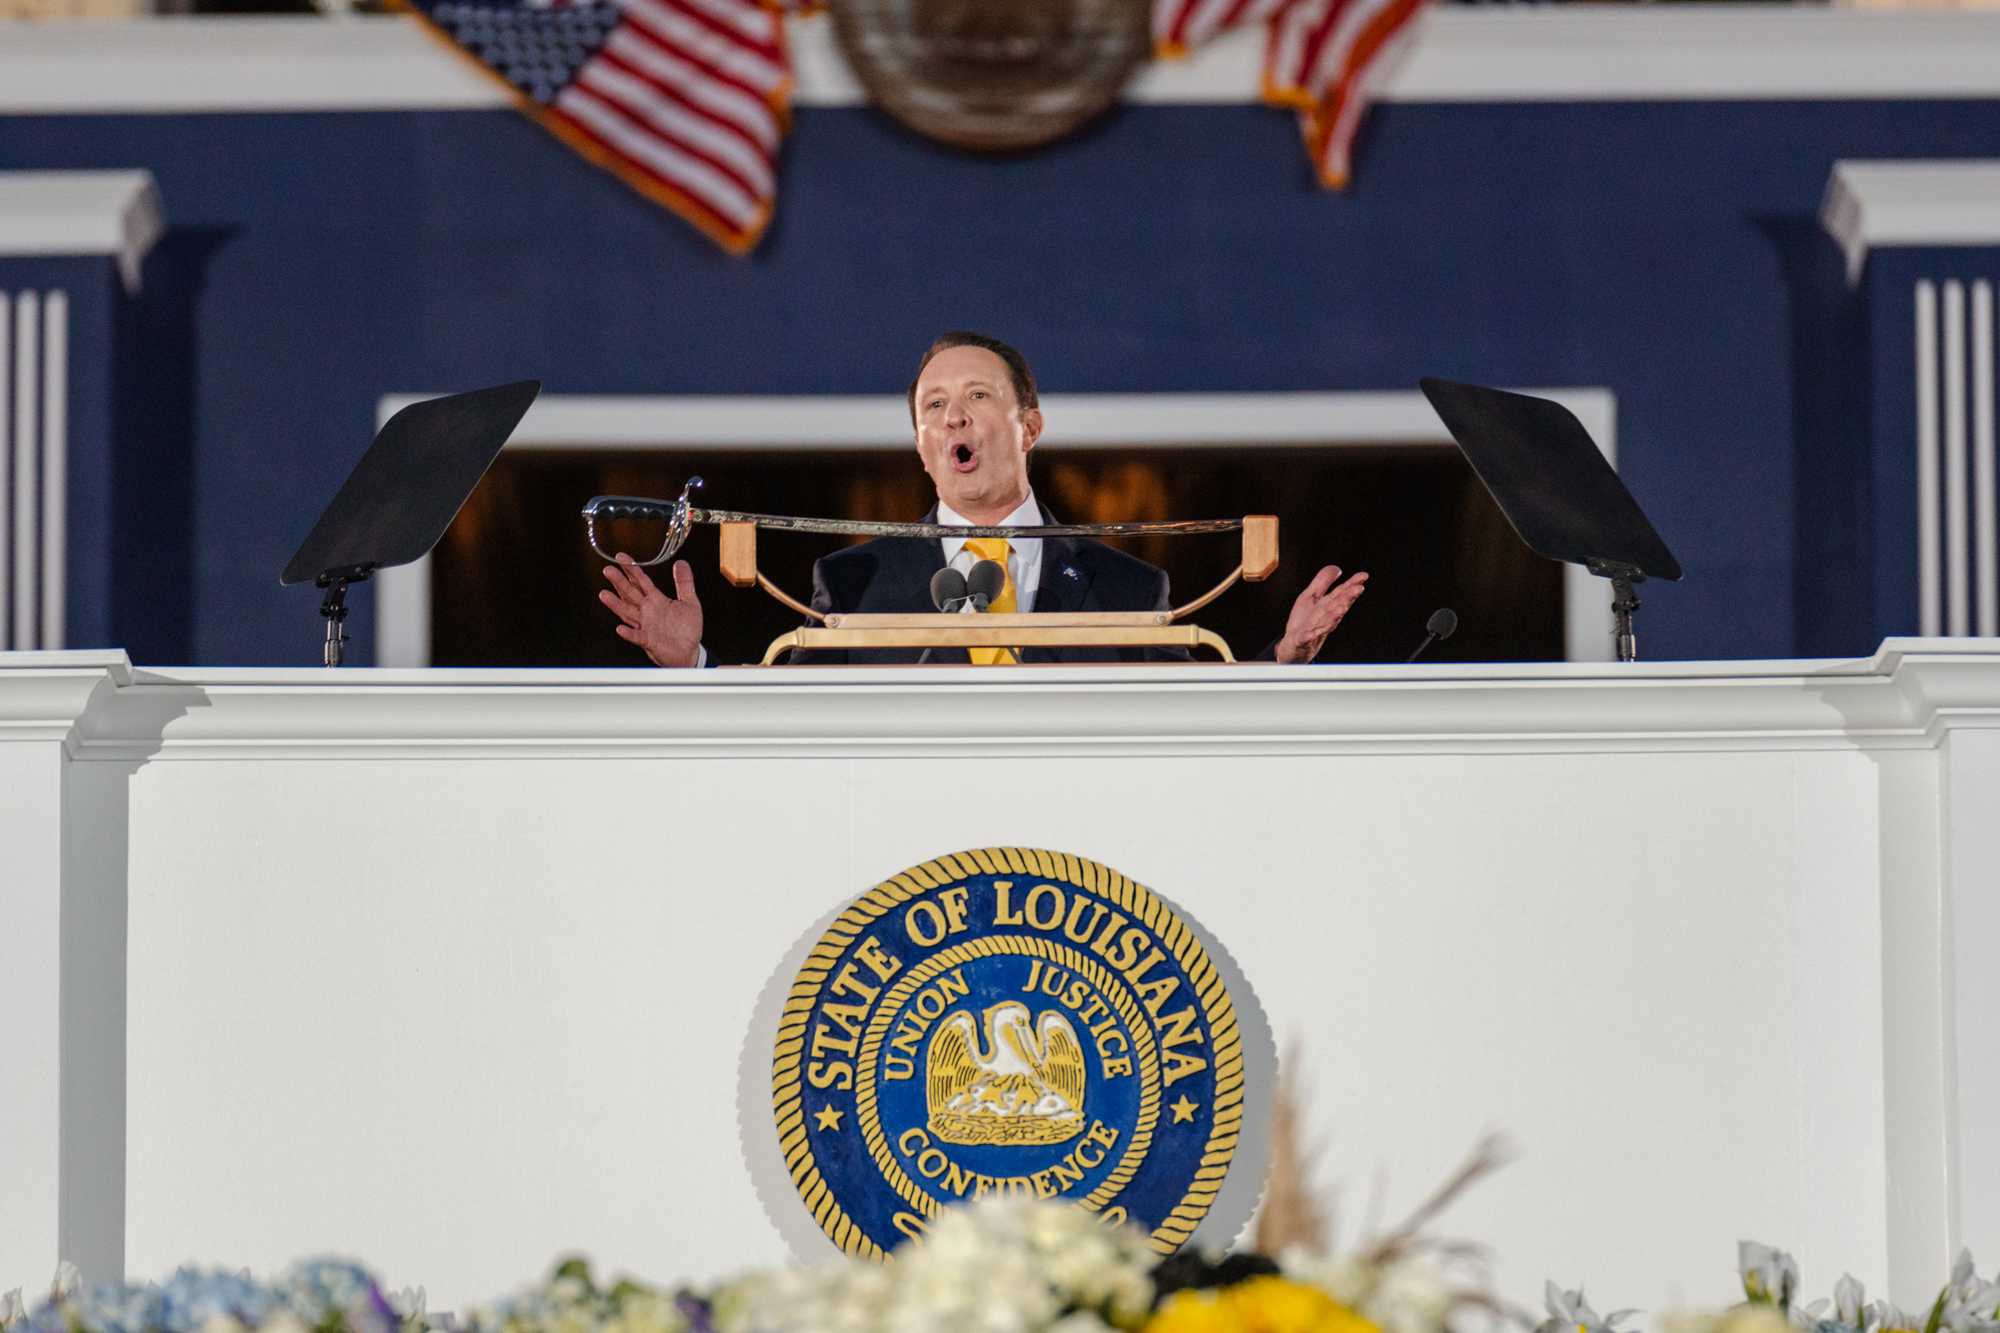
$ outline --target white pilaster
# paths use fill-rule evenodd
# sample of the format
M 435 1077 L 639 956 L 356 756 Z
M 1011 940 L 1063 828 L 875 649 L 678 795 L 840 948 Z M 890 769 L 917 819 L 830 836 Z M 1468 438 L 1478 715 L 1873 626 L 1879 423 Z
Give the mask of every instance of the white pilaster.
M 1947 970 L 1946 1039 L 1954 1056 L 1949 1108 L 1955 1159 L 1953 1247 L 1970 1247 L 1975 1255 L 2000 1254 L 2000 1138 L 1992 1130 L 2000 1120 L 2000 984 L 2000 969 L 1992 965 L 1992 945 L 2000 936 L 2000 824 L 1991 815 L 2000 805 L 2000 731 L 1955 729 L 1941 747 L 1943 962 Z
M 100 933 L 113 924 L 102 911 L 77 913 L 78 843 L 97 838 L 123 848 L 123 833 L 75 805 L 68 747 L 95 691 L 131 681 L 123 653 L 0 654 L 0 792 L 0 950 L 0 1072 L 0 1179 L 7 1182 L 8 1207 L 0 1209 L 0 1251 L 11 1267 L 7 1285 L 52 1274 L 59 1259 L 71 1259 L 96 1276 L 122 1275 L 123 1069 L 105 1079 L 111 1058 L 122 1060 L 123 1044 L 104 1045 L 101 1008 L 97 1030 L 75 1024 L 95 1004 L 77 993 L 83 983 L 113 986 L 122 1004 L 123 978 L 75 968 L 78 958 L 104 958 L 114 944 Z M 121 1138 L 114 1142 L 92 1128 L 93 1114 L 76 1106 L 76 1095 L 91 1091 L 117 1102 Z M 105 1186 L 114 1167 L 119 1181 L 116 1199 Z M 94 1086 L 80 1086 L 77 1079 L 87 1070 L 96 1072 Z M 102 875 L 89 896 L 104 902 Z

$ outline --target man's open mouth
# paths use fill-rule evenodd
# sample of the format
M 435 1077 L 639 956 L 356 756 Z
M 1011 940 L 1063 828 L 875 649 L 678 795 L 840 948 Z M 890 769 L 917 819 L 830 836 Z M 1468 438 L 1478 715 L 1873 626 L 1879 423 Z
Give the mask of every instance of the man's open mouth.
M 975 454 L 968 445 L 962 443 L 952 446 L 950 453 L 950 457 L 955 467 L 961 470 L 970 470 L 975 460 Z

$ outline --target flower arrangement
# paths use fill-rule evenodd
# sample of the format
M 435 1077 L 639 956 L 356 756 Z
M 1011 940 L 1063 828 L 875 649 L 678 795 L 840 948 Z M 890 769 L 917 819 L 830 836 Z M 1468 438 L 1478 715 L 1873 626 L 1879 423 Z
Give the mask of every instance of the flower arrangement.
M 274 1283 L 261 1283 L 246 1273 L 182 1268 L 163 1284 L 108 1283 L 85 1286 L 72 1265 L 61 1265 L 47 1299 L 30 1311 L 17 1290 L 0 1297 L 0 1328 L 7 1333 L 250 1333 L 394 1333 L 422 1326 L 420 1292 L 415 1298 L 414 1315 L 396 1307 L 363 1268 L 339 1261 L 315 1261 L 297 1265 Z
M 429 1314 L 422 1289 L 390 1296 L 359 1266 L 326 1260 L 301 1265 L 268 1284 L 244 1274 L 184 1268 L 162 1285 L 82 1285 L 65 1269 L 46 1300 L 29 1311 L 16 1291 L 0 1301 L 0 1328 L 7 1333 L 931 1333 L 944 1329 L 983 1333 L 1438 1333 L 1461 1298 L 1442 1279 L 1443 1268 L 1405 1238 L 1338 1259 L 1297 1252 L 1212 1258 L 1185 1252 L 1162 1261 L 1141 1232 L 1066 1205 L 1009 1198 L 946 1211 L 921 1243 L 907 1246 L 885 1265 L 855 1259 L 751 1273 L 706 1288 L 659 1288 L 628 1279 L 603 1287 L 580 1259 L 563 1262 L 542 1285 L 457 1317 Z
M 2000 1333 L 2000 1283 L 1978 1277 L 1971 1253 L 1962 1252 L 1947 1281 L 1921 1318 L 1884 1301 L 1868 1302 L 1864 1286 L 1851 1275 L 1843 1275 L 1831 1297 L 1800 1306 L 1796 1302 L 1800 1271 L 1792 1255 L 1755 1242 L 1739 1243 L 1739 1273 L 1745 1301 L 1723 1312 L 1672 1312 L 1661 1319 L 1663 1333 Z M 1535 1333 L 1626 1333 L 1617 1326 L 1638 1312 L 1624 1309 L 1600 1317 L 1578 1291 L 1565 1291 L 1550 1282 L 1545 1293 L 1547 1316 Z
M 1431 1235 L 1430 1225 L 1463 1191 L 1505 1162 L 1499 1139 L 1482 1139 L 1466 1162 L 1402 1222 L 1347 1253 L 1338 1252 L 1312 1181 L 1319 1152 L 1304 1141 L 1297 1085 L 1285 1077 L 1276 1091 L 1270 1169 L 1253 1252 L 1214 1257 L 1186 1249 L 1162 1260 L 1141 1231 L 1058 1201 L 1003 1196 L 948 1210 L 886 1264 L 853 1259 L 746 1274 L 708 1287 L 661 1288 L 628 1279 L 602 1287 L 582 1260 L 564 1260 L 540 1286 L 458 1316 L 429 1313 L 422 1287 L 388 1296 L 360 1266 L 329 1259 L 303 1263 L 267 1285 L 246 1274 L 184 1268 L 162 1285 L 82 1285 L 74 1268 L 64 1264 L 46 1299 L 30 1311 L 17 1290 L 0 1298 L 0 1333 L 943 1333 L 1443 1333 L 1453 1312 L 1474 1306 L 1498 1309 L 1486 1293 L 1482 1250 Z

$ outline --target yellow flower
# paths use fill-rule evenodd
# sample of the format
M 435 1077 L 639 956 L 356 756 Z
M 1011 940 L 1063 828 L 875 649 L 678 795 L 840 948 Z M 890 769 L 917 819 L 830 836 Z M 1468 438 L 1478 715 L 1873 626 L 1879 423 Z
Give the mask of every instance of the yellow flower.
M 1375 1324 L 1339 1303 L 1318 1288 L 1266 1275 L 1221 1291 L 1181 1291 L 1170 1297 L 1146 1326 L 1145 1333 L 1382 1333 Z
M 1240 1326 L 1235 1311 L 1225 1306 L 1214 1291 L 1182 1290 L 1171 1296 L 1145 1325 L 1144 1333 L 1238 1333 Z
M 1746 1305 L 1733 1308 L 1724 1315 L 1716 1333 L 1794 1333 L 1794 1327 L 1786 1316 L 1772 1306 Z

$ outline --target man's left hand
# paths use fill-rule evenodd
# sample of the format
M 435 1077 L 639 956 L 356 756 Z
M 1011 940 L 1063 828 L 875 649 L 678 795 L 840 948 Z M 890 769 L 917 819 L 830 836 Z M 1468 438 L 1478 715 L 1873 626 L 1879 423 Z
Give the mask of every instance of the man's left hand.
M 1322 568 L 1293 604 L 1283 635 L 1275 650 L 1275 660 L 1280 663 L 1308 663 L 1314 660 L 1326 638 L 1339 624 L 1365 590 L 1369 574 L 1359 571 L 1342 582 L 1340 567 L 1330 565 Z

